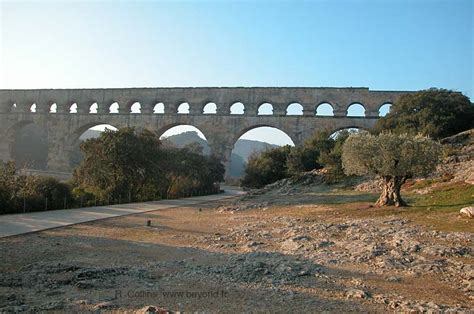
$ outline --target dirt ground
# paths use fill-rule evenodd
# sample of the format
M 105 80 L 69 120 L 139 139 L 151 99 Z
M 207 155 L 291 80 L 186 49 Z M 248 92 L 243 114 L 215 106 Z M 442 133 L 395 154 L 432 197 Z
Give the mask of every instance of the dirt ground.
M 473 234 L 468 232 L 447 232 L 433 231 L 398 216 L 348 218 L 331 205 L 300 202 L 301 196 L 285 196 L 287 203 L 265 204 L 244 210 L 226 210 L 241 201 L 230 200 L 184 208 L 175 208 L 97 221 L 30 234 L 0 239 L 0 312 L 37 311 L 146 311 L 148 304 L 168 311 L 230 312 L 255 311 L 321 311 L 344 312 L 401 310 L 406 311 L 452 311 L 467 312 L 474 307 L 473 285 L 474 269 L 472 254 Z M 147 220 L 151 220 L 152 226 L 146 226 Z

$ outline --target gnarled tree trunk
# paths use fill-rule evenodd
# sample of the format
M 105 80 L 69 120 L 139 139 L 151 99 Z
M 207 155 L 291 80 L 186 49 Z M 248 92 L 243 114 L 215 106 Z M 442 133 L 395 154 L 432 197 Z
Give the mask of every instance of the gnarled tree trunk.
M 381 194 L 379 198 L 376 203 L 376 206 L 394 206 L 399 207 L 408 205 L 401 199 L 400 191 L 401 187 L 403 183 L 405 183 L 406 179 L 405 177 L 391 176 L 383 176 L 383 189 Z

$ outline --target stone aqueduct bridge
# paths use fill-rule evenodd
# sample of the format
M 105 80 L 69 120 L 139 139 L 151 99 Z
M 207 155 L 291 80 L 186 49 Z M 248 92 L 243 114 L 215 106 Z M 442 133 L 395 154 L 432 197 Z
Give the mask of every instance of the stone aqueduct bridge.
M 109 124 L 119 128 L 125 127 L 146 128 L 162 134 L 172 127 L 180 125 L 192 125 L 202 131 L 208 141 L 212 153 L 219 157 L 229 170 L 231 152 L 236 141 L 245 132 L 257 127 L 266 126 L 278 128 L 287 134 L 296 145 L 300 144 L 316 130 L 321 129 L 337 130 L 350 127 L 369 129 L 373 127 L 379 115 L 379 109 L 383 104 L 392 103 L 406 91 L 372 91 L 367 88 L 238 88 L 131 88 L 109 89 L 55 89 L 21 90 L 0 90 L 0 159 L 4 161 L 12 159 L 12 150 L 16 132 L 27 124 L 34 123 L 45 129 L 48 137 L 48 162 L 47 166 L 49 171 L 70 172 L 70 154 L 74 146 L 78 144 L 80 135 L 88 129 L 99 124 Z M 347 117 L 347 108 L 355 102 L 365 107 L 365 117 Z M 334 116 L 316 116 L 316 108 L 323 103 L 329 103 L 333 108 Z M 302 106 L 302 115 L 287 115 L 287 106 L 295 102 Z M 273 108 L 273 115 L 258 115 L 258 108 L 265 103 L 270 103 Z M 246 106 L 243 115 L 231 114 L 230 107 L 239 102 Z M 216 103 L 216 114 L 203 114 L 203 107 L 209 103 Z M 183 103 L 189 104 L 189 114 L 178 113 L 178 106 Z M 164 114 L 153 113 L 153 107 L 159 103 L 164 104 Z M 113 103 L 119 103 L 119 113 L 111 113 L 109 109 Z M 137 102 L 140 106 L 140 113 L 131 113 L 131 106 Z M 72 105 L 77 106 L 77 112 L 71 114 L 70 109 Z M 92 114 L 90 109 L 93 104 L 98 110 Z M 56 112 L 49 111 L 55 103 Z M 30 111 L 33 104 L 36 108 L 35 112 Z

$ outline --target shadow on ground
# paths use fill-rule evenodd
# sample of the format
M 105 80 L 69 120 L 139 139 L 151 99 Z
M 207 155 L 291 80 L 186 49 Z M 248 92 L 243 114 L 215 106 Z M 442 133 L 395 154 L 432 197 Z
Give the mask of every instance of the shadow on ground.
M 259 310 L 263 311 L 282 310 L 305 311 L 366 311 L 374 308 L 349 300 L 345 300 L 344 288 L 322 278 L 331 270 L 301 257 L 268 252 L 233 254 L 215 252 L 199 249 L 83 235 L 60 235 L 44 232 L 0 240 L 3 256 L 0 279 L 0 310 L 26 310 L 30 311 L 55 310 L 128 309 L 138 309 L 148 304 L 156 305 L 170 310 L 191 311 L 242 311 Z M 352 273 L 346 275 L 353 276 L 359 275 Z

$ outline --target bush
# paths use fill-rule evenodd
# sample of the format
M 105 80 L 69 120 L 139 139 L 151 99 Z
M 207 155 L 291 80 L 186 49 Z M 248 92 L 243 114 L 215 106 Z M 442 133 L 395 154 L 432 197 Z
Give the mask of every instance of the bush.
M 341 131 L 335 136 L 330 136 L 330 132 L 326 131 L 317 131 L 300 147 L 292 147 L 288 146 L 267 150 L 259 154 L 255 154 L 250 157 L 245 170 L 245 175 L 241 182 L 242 186 L 248 188 L 260 188 L 275 181 L 292 176 L 297 176 L 304 172 L 325 167 L 327 171 L 325 175 L 326 181 L 330 183 L 338 181 L 345 177 L 341 162 L 342 150 L 342 145 L 349 135 L 349 131 Z
M 117 131 L 105 131 L 99 138 L 86 140 L 81 146 L 84 157 L 81 163 L 74 173 L 74 183 L 77 188 L 77 193 L 82 193 L 83 198 L 91 193 L 99 203 L 133 201 L 143 201 L 152 200 L 163 197 L 172 197 L 201 194 L 213 192 L 216 183 L 222 181 L 225 169 L 217 158 L 202 155 L 202 151 L 197 145 L 190 145 L 181 149 L 171 147 L 163 148 L 157 134 L 146 130 L 138 132 L 131 128 L 127 128 Z
M 282 147 L 266 150 L 259 154 L 252 154 L 249 159 L 245 171 L 245 175 L 241 182 L 241 186 L 249 188 L 259 188 L 265 186 L 265 185 L 279 180 L 288 177 L 287 164 L 287 160 L 291 150 L 290 146 L 287 145 Z
M 167 166 L 165 172 L 165 176 L 167 180 L 166 193 L 164 196 L 173 198 L 181 196 L 192 195 L 200 195 L 212 193 L 218 193 L 216 183 L 223 181 L 225 169 L 221 162 L 213 156 L 206 156 L 202 155 L 202 150 L 190 149 L 190 147 L 186 147 L 181 149 L 175 148 L 168 148 L 164 150 L 164 154 L 168 157 L 165 158 L 170 161 Z
M 431 89 L 403 95 L 392 107 L 389 114 L 377 121 L 374 132 L 379 133 L 389 130 L 393 133 L 414 135 L 421 134 L 435 139 L 439 139 L 450 136 L 474 127 L 474 107 L 470 102 L 469 98 L 460 93 L 444 89 L 435 89 Z
M 14 163 L 10 162 L 2 165 L 0 168 L 0 214 L 17 213 L 25 211 L 38 211 L 46 209 L 63 209 L 65 197 L 67 202 L 72 205 L 74 200 L 71 194 L 71 187 L 67 184 L 59 182 L 57 179 L 51 177 L 23 176 L 16 175 L 16 169 Z
M 38 198 L 39 202 L 44 204 L 45 208 L 50 209 L 64 209 L 64 205 L 68 203 L 72 203 L 72 198 L 71 188 L 67 183 L 63 183 L 52 177 L 38 177 L 34 182 L 32 186 L 32 191 L 27 195 Z
M 333 148 L 333 141 L 330 137 L 330 131 L 317 131 L 308 139 L 304 143 L 301 147 L 293 147 L 288 158 L 287 166 L 289 174 L 293 175 L 297 175 L 303 172 L 323 168 L 323 164 L 319 160 L 320 153 L 327 153 Z
M 140 201 L 145 187 L 151 185 L 159 186 L 162 181 L 163 170 L 167 162 L 160 148 L 161 143 L 157 135 L 148 131 L 136 133 L 130 127 L 116 131 L 106 130 L 100 137 L 87 140 L 80 145 L 84 157 L 79 166 L 75 170 L 73 176 L 74 185 L 95 196 L 99 202 L 105 202 L 111 200 L 128 199 L 130 194 L 133 201 Z
M 342 165 L 342 160 L 343 144 L 349 136 L 350 132 L 345 130 L 340 132 L 339 132 L 335 138 L 329 138 L 328 141 L 330 141 L 332 148 L 328 151 L 322 151 L 319 156 L 318 160 L 324 167 L 327 171 L 325 174 L 325 181 L 328 183 L 334 183 L 340 181 L 346 177 Z

